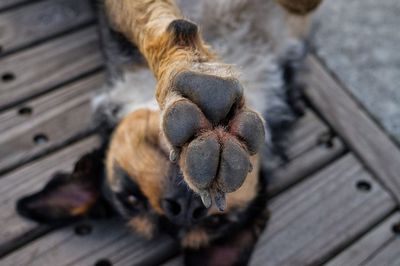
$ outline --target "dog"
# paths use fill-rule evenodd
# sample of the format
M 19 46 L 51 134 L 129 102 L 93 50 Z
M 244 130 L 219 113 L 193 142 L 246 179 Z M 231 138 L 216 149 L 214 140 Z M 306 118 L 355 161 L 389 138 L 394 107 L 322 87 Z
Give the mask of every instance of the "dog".
M 76 220 L 89 215 L 97 217 L 116 215 L 124 217 L 135 232 L 150 239 L 160 232 L 168 232 L 179 240 L 185 251 L 185 264 L 190 265 L 245 265 L 251 256 L 251 252 L 268 219 L 266 187 L 268 174 L 264 165 L 278 156 L 284 157 L 281 144 L 287 130 L 301 113 L 301 108 L 294 108 L 299 96 L 296 71 L 305 55 L 310 13 L 317 8 L 322 0 L 203 0 L 182 0 L 176 3 L 172 0 L 105 0 L 98 4 L 101 43 L 106 61 L 108 84 L 93 99 L 93 120 L 103 137 L 102 147 L 81 157 L 71 173 L 57 173 L 41 191 L 17 201 L 17 210 L 23 216 L 42 223 L 57 224 Z

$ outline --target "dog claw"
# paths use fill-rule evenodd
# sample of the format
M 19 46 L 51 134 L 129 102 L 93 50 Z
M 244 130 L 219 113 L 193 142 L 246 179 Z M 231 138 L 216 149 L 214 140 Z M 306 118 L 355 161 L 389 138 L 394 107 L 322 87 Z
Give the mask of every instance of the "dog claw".
M 199 194 L 203 203 L 206 208 L 210 208 L 212 204 L 212 201 L 210 193 L 208 191 L 204 190 L 205 191 L 200 191 Z
M 226 202 L 225 193 L 221 191 L 217 191 L 214 198 L 215 202 L 215 203 L 217 207 L 221 212 L 225 210 L 226 208 Z
M 173 163 L 177 162 L 179 157 L 179 152 L 176 150 L 172 149 L 170 152 L 169 156 L 169 160 Z

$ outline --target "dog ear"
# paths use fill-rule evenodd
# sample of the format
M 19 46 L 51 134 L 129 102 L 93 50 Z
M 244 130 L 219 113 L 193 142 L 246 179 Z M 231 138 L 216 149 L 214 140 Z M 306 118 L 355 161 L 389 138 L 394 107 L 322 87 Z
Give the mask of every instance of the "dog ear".
M 52 224 L 52 225 L 71 221 L 79 218 L 89 213 L 100 200 L 101 194 L 101 183 L 103 171 L 103 156 L 97 151 L 85 155 L 76 163 L 72 173 L 56 173 L 46 185 L 43 189 L 38 192 L 28 196 L 24 197 L 17 201 L 16 208 L 18 213 L 22 216 L 40 223 Z

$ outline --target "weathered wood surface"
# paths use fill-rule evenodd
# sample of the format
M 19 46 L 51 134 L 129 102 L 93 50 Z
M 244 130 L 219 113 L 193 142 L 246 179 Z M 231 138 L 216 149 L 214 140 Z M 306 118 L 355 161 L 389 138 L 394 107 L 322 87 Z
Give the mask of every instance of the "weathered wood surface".
M 396 207 L 393 199 L 371 176 L 352 155 L 347 155 L 298 185 L 290 189 L 273 200 L 270 204 L 272 216 L 267 228 L 260 239 L 253 256 L 251 265 L 263 265 L 267 262 L 269 266 L 280 265 L 319 265 L 344 248 L 392 211 Z M 360 181 L 368 182 L 371 186 L 369 191 L 358 190 L 356 184 Z
M 91 232 L 86 235 L 79 235 L 74 232 L 75 226 L 68 227 L 54 232 L 48 235 L 12 254 L 1 261 L 1 266 L 29 265 L 34 266 L 53 265 L 51 266 L 66 265 L 82 266 L 93 265 L 101 261 L 108 261 L 115 265 L 158 265 L 175 253 L 178 247 L 171 239 L 165 236 L 149 241 L 144 240 L 132 234 L 122 221 L 116 220 L 114 221 L 86 222 L 91 228 Z
M 378 225 L 354 244 L 338 255 L 328 263 L 325 266 L 354 266 L 365 265 L 384 266 L 391 265 L 396 266 L 400 265 L 400 237 L 393 232 L 393 226 L 398 223 L 400 223 L 400 213 L 398 212 L 392 215 L 383 222 Z M 393 255 L 388 255 L 393 251 L 394 251 Z M 396 260 L 397 258 L 397 262 L 395 265 Z
M 287 156 L 289 161 L 286 163 L 278 164 L 278 168 L 272 167 L 272 174 L 268 179 L 268 195 L 272 197 L 292 185 L 328 164 L 343 154 L 346 150 L 341 140 L 334 136 L 330 136 L 330 130 L 311 110 L 307 110 L 304 116 L 297 121 L 289 133 L 287 141 Z
M 36 228 L 37 224 L 24 219 L 17 214 L 15 210 L 15 204 L 18 199 L 43 187 L 46 182 L 48 182 L 50 177 L 57 171 L 71 171 L 75 161 L 83 154 L 90 151 L 100 143 L 98 137 L 91 137 L 66 148 L 58 152 L 28 164 L 11 172 L 4 176 L 0 176 L 0 193 L 1 197 L 0 206 L 0 221 L 7 226 L 0 226 L 0 251 L 13 240 Z
M 27 161 L 54 148 L 59 146 L 79 135 L 89 131 L 91 124 L 91 111 L 90 100 L 94 93 L 94 91 L 102 86 L 104 79 L 102 73 L 100 73 L 72 83 L 57 90 L 8 110 L 0 114 L 0 173 Z M 34 138 L 42 136 L 48 139 L 39 140 Z
M 0 14 L 0 44 L 2 48 L 1 54 L 30 45 L 34 43 L 52 36 L 88 23 L 94 20 L 94 14 L 88 0 L 47 0 L 23 6 Z
M 346 143 L 367 166 L 384 185 L 387 189 L 393 193 L 398 203 L 400 203 L 400 150 L 374 122 L 371 118 L 366 115 L 360 107 L 338 83 L 337 81 L 332 78 L 321 65 L 316 58 L 311 56 L 307 61 L 310 71 L 307 88 L 305 92 L 308 97 L 316 108 L 332 127 Z
M 13 105 L 20 101 L 54 88 L 54 87 L 97 69 L 102 66 L 102 57 L 98 45 L 98 36 L 94 27 L 90 27 L 75 33 L 69 34 L 65 36 L 13 55 L 7 56 L 0 60 L 0 110 Z

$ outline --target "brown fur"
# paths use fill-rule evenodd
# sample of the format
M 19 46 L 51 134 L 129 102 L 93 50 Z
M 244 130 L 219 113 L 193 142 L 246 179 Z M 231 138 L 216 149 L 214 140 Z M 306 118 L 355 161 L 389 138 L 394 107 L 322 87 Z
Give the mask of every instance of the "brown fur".
M 114 171 L 116 163 L 129 174 L 140 186 L 144 195 L 148 198 L 151 205 L 159 214 L 163 213 L 160 203 L 160 197 L 163 193 L 165 179 L 164 178 L 169 166 L 169 162 L 166 156 L 162 149 L 162 145 L 159 138 L 159 113 L 154 111 L 146 110 L 142 109 L 130 114 L 122 120 L 113 135 L 109 148 L 106 161 L 107 173 L 108 180 L 111 187 L 115 186 L 115 181 Z
M 181 241 L 181 245 L 186 248 L 198 249 L 202 247 L 204 247 L 208 245 L 210 241 L 209 237 L 205 229 L 201 228 L 195 228 L 189 232 L 185 235 Z
M 156 231 L 155 224 L 146 216 L 136 216 L 129 220 L 128 225 L 131 228 L 136 232 L 147 239 L 151 239 L 154 235 Z
M 158 81 L 156 97 L 161 107 L 162 107 L 171 90 L 170 83 L 173 76 L 185 69 L 190 68 L 191 63 L 209 61 L 213 59 L 214 55 L 206 45 L 198 33 L 190 43 L 190 46 L 184 47 L 177 45 L 173 31 L 167 30 L 172 21 L 183 18 L 178 8 L 174 2 L 170 0 L 154 1 L 149 0 L 135 1 L 122 1 L 106 0 L 107 9 L 112 22 L 115 28 L 129 38 L 129 40 L 136 44 L 141 52 L 144 56 Z

